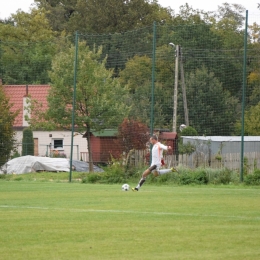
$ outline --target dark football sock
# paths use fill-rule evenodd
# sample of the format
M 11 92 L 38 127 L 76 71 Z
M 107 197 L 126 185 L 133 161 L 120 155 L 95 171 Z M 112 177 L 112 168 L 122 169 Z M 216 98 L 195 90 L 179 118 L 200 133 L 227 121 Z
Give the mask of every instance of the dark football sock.
M 141 178 L 136 188 L 139 189 L 144 183 L 146 179 L 147 178 Z

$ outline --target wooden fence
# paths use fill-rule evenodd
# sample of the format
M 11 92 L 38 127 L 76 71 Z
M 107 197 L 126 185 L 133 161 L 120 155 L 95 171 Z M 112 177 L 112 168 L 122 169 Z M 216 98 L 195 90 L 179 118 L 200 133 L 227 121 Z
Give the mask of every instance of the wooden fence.
M 241 153 L 227 153 L 219 155 L 211 155 L 207 153 L 198 152 L 194 152 L 191 156 L 186 154 L 177 156 L 175 155 L 165 155 L 164 158 L 166 168 L 181 166 L 192 168 L 200 167 L 219 168 L 226 168 L 232 170 L 240 170 L 241 164 Z M 123 164 L 128 164 L 131 166 L 137 167 L 148 166 L 149 164 L 149 150 L 132 150 L 127 156 L 124 160 Z M 256 168 L 260 169 L 260 152 L 249 152 L 244 154 L 244 161 L 243 165 L 248 172 L 249 173 L 253 172 Z M 80 153 L 81 159 L 84 161 L 88 161 L 88 153 Z
M 239 170 L 241 166 L 241 154 L 239 153 L 229 153 L 218 155 L 214 155 L 210 156 L 206 154 L 200 153 L 195 153 L 191 155 L 181 155 L 179 156 L 178 165 L 181 165 L 186 166 L 192 168 L 199 167 L 222 168 L 226 168 L 232 170 Z M 249 171 L 247 172 L 253 172 L 257 167 L 259 170 L 260 164 L 260 152 L 247 152 L 249 153 L 244 153 L 244 164 L 243 162 L 244 167 Z
M 241 164 L 241 153 L 229 153 L 218 155 L 212 155 L 201 153 L 196 152 L 191 155 L 179 155 L 178 158 L 174 155 L 164 155 L 165 166 L 170 167 L 182 165 L 186 167 L 193 168 L 199 167 L 222 168 L 226 168 L 232 170 L 240 170 Z M 256 168 L 260 169 L 260 152 L 249 152 L 244 154 L 244 161 L 243 165 L 249 173 L 253 172 Z M 129 159 L 129 164 L 136 167 L 143 166 L 148 164 L 149 158 L 147 158 L 147 151 L 139 150 L 135 150 L 131 155 Z

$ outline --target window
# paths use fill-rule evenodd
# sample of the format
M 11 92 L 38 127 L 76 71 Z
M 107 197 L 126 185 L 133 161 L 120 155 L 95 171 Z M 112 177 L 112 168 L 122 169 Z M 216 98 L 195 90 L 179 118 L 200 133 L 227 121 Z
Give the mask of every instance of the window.
M 53 149 L 63 149 L 63 139 L 54 139 L 53 142 Z

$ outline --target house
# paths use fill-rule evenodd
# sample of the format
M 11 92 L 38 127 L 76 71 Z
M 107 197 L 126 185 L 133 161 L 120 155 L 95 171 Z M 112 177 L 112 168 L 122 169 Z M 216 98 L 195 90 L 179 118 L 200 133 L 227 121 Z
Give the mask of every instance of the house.
M 16 134 L 17 146 L 19 154 L 21 154 L 22 147 L 23 129 L 28 127 L 28 122 L 24 119 L 27 112 L 26 108 L 27 104 L 26 100 L 30 96 L 32 100 L 36 100 L 42 104 L 43 109 L 47 109 L 48 104 L 47 101 L 47 97 L 50 86 L 48 85 L 4 85 L 3 87 L 6 94 L 10 99 L 10 103 L 13 104 L 12 110 L 15 111 L 19 110 L 19 113 L 16 118 L 14 123 L 14 127 Z M 33 131 L 34 145 L 34 156 L 48 156 L 53 155 L 53 153 L 69 158 L 70 157 L 71 143 L 71 131 L 46 131 L 39 130 Z M 80 152 L 87 152 L 87 140 L 80 135 L 75 134 L 74 139 L 73 155 L 72 159 L 76 160 L 80 160 Z

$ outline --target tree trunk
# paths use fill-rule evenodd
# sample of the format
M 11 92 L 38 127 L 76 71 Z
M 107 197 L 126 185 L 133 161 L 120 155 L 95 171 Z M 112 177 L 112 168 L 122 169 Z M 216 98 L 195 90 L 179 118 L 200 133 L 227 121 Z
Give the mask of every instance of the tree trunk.
M 91 135 L 90 129 L 91 128 L 87 127 L 87 131 L 86 132 L 88 148 L 89 156 L 89 172 L 93 172 L 94 170 L 93 163 L 92 150 L 90 138 L 90 133 Z

